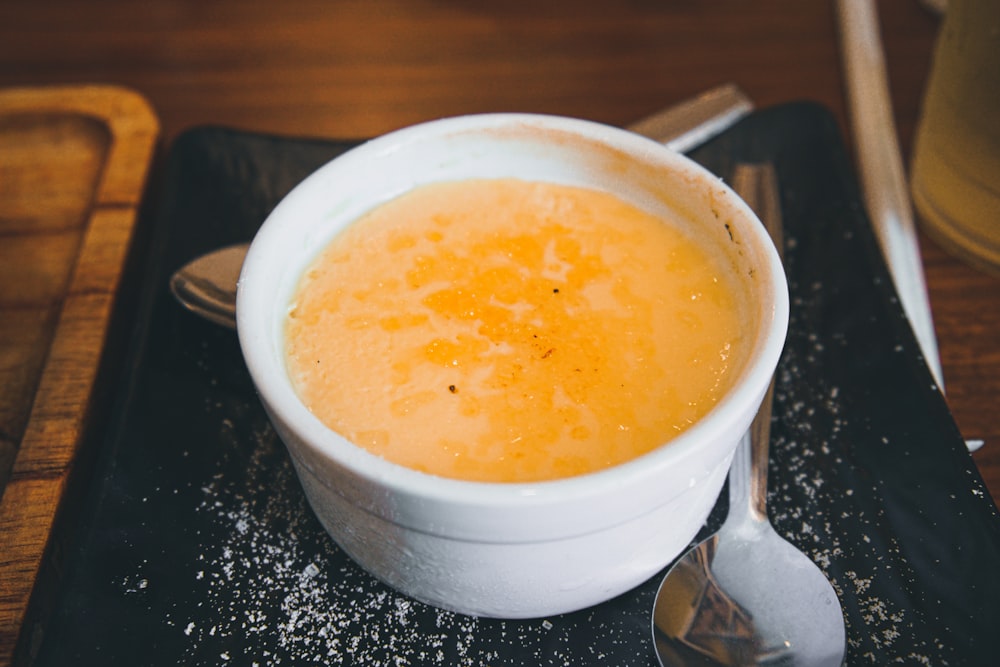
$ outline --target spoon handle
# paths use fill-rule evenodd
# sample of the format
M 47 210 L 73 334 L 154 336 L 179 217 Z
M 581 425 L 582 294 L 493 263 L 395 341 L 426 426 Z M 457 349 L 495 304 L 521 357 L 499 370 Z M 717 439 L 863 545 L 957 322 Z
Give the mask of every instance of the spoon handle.
M 756 521 L 767 521 L 766 502 L 770 431 L 774 386 L 773 377 L 748 432 L 739 445 L 735 454 L 729 476 L 730 513 L 747 511 Z M 733 176 L 733 188 L 764 223 L 781 257 L 783 248 L 783 229 L 776 173 L 772 164 L 751 164 L 741 163 L 736 166 Z

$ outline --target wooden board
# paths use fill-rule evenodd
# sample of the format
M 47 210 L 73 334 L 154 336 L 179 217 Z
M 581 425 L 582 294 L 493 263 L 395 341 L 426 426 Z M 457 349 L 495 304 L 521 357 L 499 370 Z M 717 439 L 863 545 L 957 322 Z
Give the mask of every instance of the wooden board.
M 159 129 L 158 122 L 148 102 L 135 92 L 110 85 L 0 89 L 0 494 L 0 665 L 9 663 L 59 505 L 80 450 L 81 438 L 90 416 L 100 363 Z

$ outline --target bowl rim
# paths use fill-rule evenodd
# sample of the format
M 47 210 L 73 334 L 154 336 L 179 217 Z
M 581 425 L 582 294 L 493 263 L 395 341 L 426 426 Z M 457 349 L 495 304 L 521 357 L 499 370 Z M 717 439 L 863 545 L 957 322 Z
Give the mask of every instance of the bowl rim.
M 789 313 L 788 288 L 780 257 L 755 213 L 721 179 L 696 162 L 655 141 L 623 129 L 588 120 L 536 113 L 487 113 L 442 118 L 403 128 L 362 143 L 325 163 L 296 185 L 273 209 L 253 239 L 238 281 L 237 306 L 237 329 L 241 349 L 255 385 L 272 419 L 278 418 L 292 430 L 301 444 L 366 482 L 405 497 L 433 502 L 500 509 L 538 507 L 613 493 L 632 484 L 661 475 L 680 460 L 696 455 L 706 441 L 722 439 L 744 416 L 749 404 L 755 410 L 772 376 L 785 342 Z M 762 257 L 769 294 L 765 292 L 764 316 L 756 333 L 756 354 L 751 354 L 735 386 L 700 420 L 666 443 L 635 458 L 604 469 L 572 477 L 526 482 L 483 482 L 442 477 L 388 461 L 356 445 L 323 424 L 299 401 L 282 363 L 274 363 L 274 324 L 261 310 L 259 293 L 267 279 L 259 267 L 267 264 L 271 239 L 284 232 L 283 219 L 317 193 L 336 173 L 373 158 L 387 158 L 404 146 L 460 133 L 488 132 L 519 126 L 567 132 L 687 174 L 716 186 L 732 211 L 750 223 L 747 230 L 754 240 L 754 250 Z

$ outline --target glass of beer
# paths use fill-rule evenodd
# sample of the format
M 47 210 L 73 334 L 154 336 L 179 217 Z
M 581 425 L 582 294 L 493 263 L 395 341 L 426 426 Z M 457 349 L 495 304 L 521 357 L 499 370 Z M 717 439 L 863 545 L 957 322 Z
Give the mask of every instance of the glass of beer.
M 918 219 L 928 235 L 949 251 L 972 264 L 994 271 L 1000 271 L 1000 3 L 996 0 L 950 0 L 937 43 L 917 132 L 911 168 L 911 188 Z

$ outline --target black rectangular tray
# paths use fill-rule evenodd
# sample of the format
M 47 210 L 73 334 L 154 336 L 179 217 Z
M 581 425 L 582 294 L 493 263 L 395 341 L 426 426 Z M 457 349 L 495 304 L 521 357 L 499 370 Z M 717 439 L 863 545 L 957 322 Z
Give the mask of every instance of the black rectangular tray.
M 92 475 L 73 499 L 75 520 L 60 529 L 58 567 L 47 568 L 18 647 L 21 661 L 35 665 L 320 664 L 425 665 L 654 665 L 649 616 L 660 576 L 609 602 L 576 613 L 528 621 L 479 620 L 433 609 L 399 595 L 362 572 L 329 540 L 308 508 L 287 456 L 258 403 L 233 332 L 202 321 L 173 302 L 166 285 L 171 272 L 200 253 L 250 238 L 280 197 L 313 169 L 353 145 L 202 128 L 183 134 L 171 148 L 159 180 L 157 203 L 144 219 L 149 242 L 137 250 L 145 267 L 126 371 L 116 388 L 115 407 L 98 441 Z M 778 531 L 807 552 L 828 574 L 842 602 L 848 628 L 848 664 L 987 664 L 1000 621 L 1000 519 L 915 343 L 864 215 L 837 127 L 825 108 L 797 102 L 755 113 L 692 155 L 724 178 L 738 161 L 770 161 L 777 167 L 786 232 L 786 264 L 792 299 L 790 333 L 778 373 L 770 468 L 770 514 Z M 721 500 L 703 535 L 721 520 Z

